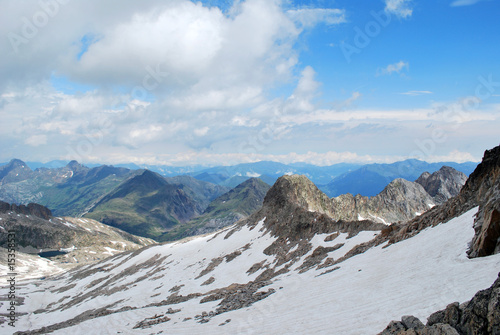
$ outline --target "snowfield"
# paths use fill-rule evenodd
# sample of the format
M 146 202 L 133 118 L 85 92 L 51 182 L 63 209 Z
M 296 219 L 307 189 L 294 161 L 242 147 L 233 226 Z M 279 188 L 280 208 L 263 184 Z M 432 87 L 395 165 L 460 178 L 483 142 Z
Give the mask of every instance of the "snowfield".
M 265 230 L 263 218 L 254 228 L 244 227 L 226 238 L 232 227 L 218 233 L 170 244 L 151 246 L 136 252 L 117 255 L 97 264 L 70 271 L 56 278 L 29 281 L 18 288 L 18 294 L 24 298 L 24 304 L 18 307 L 19 319 L 16 323 L 16 330 L 25 331 L 61 323 L 53 334 L 244 334 L 375 334 L 381 332 L 391 320 L 398 320 L 404 315 L 415 315 L 423 321 L 432 313 L 455 301 L 463 302 L 471 299 L 477 291 L 489 287 L 497 277 L 500 267 L 500 254 L 484 258 L 468 259 L 466 255 L 468 244 L 474 236 L 473 223 L 476 208 L 447 223 L 429 228 L 409 239 L 389 246 L 381 245 L 333 266 L 300 273 L 298 268 L 317 246 L 342 246 L 327 255 L 334 259 L 339 259 L 355 246 L 373 238 L 378 232 L 362 232 L 351 238 L 343 233 L 331 241 L 325 242 L 326 235 L 316 235 L 310 242 L 313 246 L 310 252 L 294 263 L 289 271 L 272 278 L 267 286 L 260 287 L 256 292 L 266 292 L 270 294 L 249 306 L 215 315 L 209 313 L 217 309 L 222 298 L 200 303 L 206 297 L 233 284 L 246 284 L 257 279 L 277 259 L 262 252 L 277 239 Z M 151 326 L 134 328 L 143 320 L 159 322 Z M 12 329 L 4 322 L 0 332 L 11 333 Z M 97 312 L 104 316 L 90 317 Z M 72 325 L 64 322 L 73 319 Z

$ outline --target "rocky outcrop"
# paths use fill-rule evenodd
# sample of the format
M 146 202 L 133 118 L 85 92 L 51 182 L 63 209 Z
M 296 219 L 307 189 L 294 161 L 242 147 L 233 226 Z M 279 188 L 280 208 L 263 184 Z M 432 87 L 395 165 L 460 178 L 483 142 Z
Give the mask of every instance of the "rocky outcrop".
M 461 189 L 467 180 L 467 176 L 463 173 L 456 170 L 448 166 L 443 166 L 441 169 L 431 174 L 427 172 L 423 173 L 415 182 L 423 186 L 425 190 L 434 200 L 435 204 L 441 204 L 445 202 L 449 199 L 459 194 Z
M 52 217 L 52 213 L 51 213 L 50 209 L 38 204 L 32 203 L 25 205 L 9 204 L 0 200 L 0 213 L 5 213 L 11 211 L 18 214 L 31 215 L 48 220 Z
M 426 326 L 418 319 L 412 316 L 404 316 L 401 321 L 392 321 L 389 325 L 380 335 L 442 335 L 462 335 L 483 334 L 487 335 L 500 334 L 500 274 L 495 282 L 490 288 L 478 292 L 471 301 L 460 305 L 457 301 L 447 306 L 446 309 L 434 313 L 428 318 Z

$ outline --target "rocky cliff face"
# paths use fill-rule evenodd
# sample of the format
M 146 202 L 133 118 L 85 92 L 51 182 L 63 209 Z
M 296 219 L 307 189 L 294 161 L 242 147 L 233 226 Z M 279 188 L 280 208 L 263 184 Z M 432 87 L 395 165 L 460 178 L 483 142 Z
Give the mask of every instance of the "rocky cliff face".
M 459 194 L 461 189 L 467 180 L 467 176 L 463 173 L 456 170 L 451 167 L 443 166 L 441 169 L 431 174 L 427 172 L 423 173 L 415 182 L 423 186 L 425 190 L 434 200 L 435 204 L 441 204 L 445 202 L 449 199 Z

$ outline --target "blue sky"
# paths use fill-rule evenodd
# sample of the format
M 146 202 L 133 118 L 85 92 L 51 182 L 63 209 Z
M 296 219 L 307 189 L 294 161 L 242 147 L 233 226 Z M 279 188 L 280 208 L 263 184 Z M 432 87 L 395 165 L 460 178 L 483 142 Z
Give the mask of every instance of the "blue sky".
M 282 0 L 208 0 L 201 2 L 182 0 L 109 1 L 103 2 L 48 0 L 37 2 L 6 0 L 0 16 L 0 46 L 3 56 L 0 60 L 0 138 L 3 145 L 0 162 L 16 157 L 30 161 L 47 161 L 55 159 L 76 159 L 83 162 L 188 165 L 194 164 L 217 165 L 266 160 L 327 165 L 343 162 L 371 163 L 416 158 L 428 161 L 479 161 L 484 150 L 499 144 L 500 88 L 500 0 L 373 0 L 302 1 Z

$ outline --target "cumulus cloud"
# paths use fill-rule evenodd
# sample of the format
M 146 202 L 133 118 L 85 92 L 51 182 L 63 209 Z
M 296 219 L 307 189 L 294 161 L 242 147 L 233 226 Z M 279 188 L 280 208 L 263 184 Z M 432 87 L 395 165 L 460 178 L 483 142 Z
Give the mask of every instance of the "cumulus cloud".
M 385 11 L 398 17 L 403 18 L 407 18 L 411 16 L 412 16 L 413 11 L 412 6 L 412 0 L 385 0 Z

